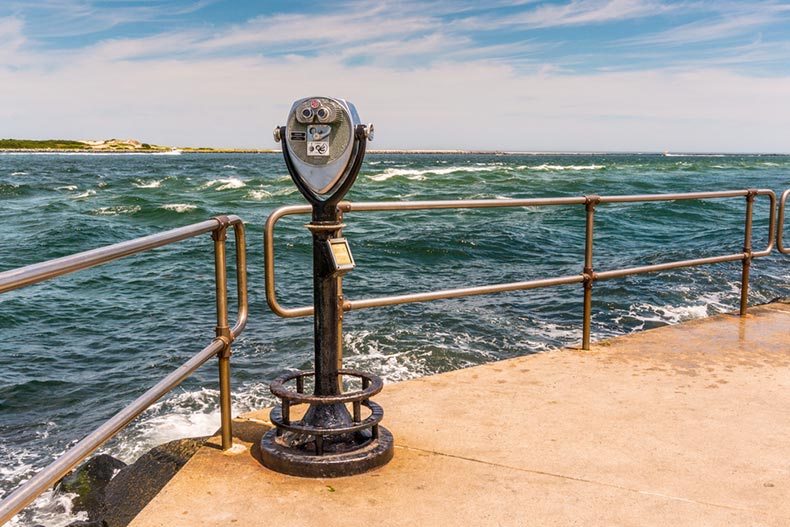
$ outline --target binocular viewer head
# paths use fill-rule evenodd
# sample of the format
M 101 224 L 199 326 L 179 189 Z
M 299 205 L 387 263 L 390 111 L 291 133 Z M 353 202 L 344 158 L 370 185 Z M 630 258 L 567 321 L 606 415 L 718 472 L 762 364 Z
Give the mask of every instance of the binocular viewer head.
M 284 142 L 283 151 L 289 171 L 298 187 L 310 202 L 320 201 L 322 197 L 332 196 L 343 188 L 343 195 L 350 185 L 343 185 L 351 176 L 352 167 L 361 163 L 360 155 L 364 157 L 364 145 L 360 150 L 360 143 L 372 138 L 373 125 L 362 126 L 355 106 L 345 100 L 329 97 L 308 97 L 294 102 L 289 112 L 285 127 L 276 127 L 274 134 L 275 140 Z

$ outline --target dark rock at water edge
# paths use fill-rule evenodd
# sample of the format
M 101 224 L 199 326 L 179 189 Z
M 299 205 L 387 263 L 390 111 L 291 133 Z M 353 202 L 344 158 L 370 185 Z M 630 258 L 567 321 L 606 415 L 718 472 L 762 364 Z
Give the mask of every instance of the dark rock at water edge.
M 122 470 L 108 484 L 105 493 L 105 519 L 109 527 L 125 527 L 186 463 L 205 442 L 205 438 L 177 440 L 158 446 L 142 456 L 133 464 Z
M 103 510 L 105 488 L 116 473 L 127 465 L 123 462 L 107 454 L 102 454 L 92 458 L 77 469 L 60 480 L 56 486 L 56 492 L 73 493 L 77 495 L 73 500 L 73 511 L 86 511 L 91 519 L 95 517 Z
M 107 455 L 100 455 L 93 458 L 66 477 L 55 487 L 57 491 L 78 493 L 78 497 L 74 499 L 74 511 L 85 510 L 90 520 L 73 522 L 69 527 L 125 527 L 187 462 L 205 442 L 205 438 L 191 438 L 173 441 L 156 447 L 140 457 L 136 462 L 127 466 L 118 460 Z M 62 483 L 73 477 L 80 483 L 67 486 Z M 121 468 L 113 478 L 117 468 L 113 468 L 106 479 L 101 479 L 108 474 L 109 466 Z M 96 474 L 102 477 L 89 478 L 86 474 Z M 90 507 L 83 506 L 89 502 Z

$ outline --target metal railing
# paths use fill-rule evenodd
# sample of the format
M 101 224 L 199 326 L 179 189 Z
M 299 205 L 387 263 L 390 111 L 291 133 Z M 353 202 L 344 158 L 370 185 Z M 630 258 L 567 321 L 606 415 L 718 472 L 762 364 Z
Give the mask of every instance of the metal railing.
M 246 246 L 243 222 L 238 216 L 221 216 L 203 222 L 140 238 L 0 273 L 0 294 L 40 282 L 208 233 L 213 233 L 217 318 L 216 337 L 210 344 L 90 434 L 0 502 L 0 524 L 5 523 L 149 407 L 179 384 L 212 357 L 217 356 L 219 360 L 219 374 L 222 448 L 227 449 L 232 446 L 230 385 L 230 358 L 232 341 L 245 329 L 248 313 L 246 266 Z M 225 243 L 229 226 L 234 229 L 236 248 L 236 275 L 238 304 L 237 321 L 231 329 L 228 324 L 227 276 Z
M 790 247 L 784 247 L 783 236 L 785 215 L 785 211 L 787 202 L 790 197 L 790 189 L 784 191 L 780 199 L 777 223 L 778 223 L 777 240 L 777 249 L 784 254 L 790 254 Z
M 342 202 L 338 205 L 342 212 L 430 210 L 441 209 L 463 209 L 584 205 L 586 212 L 586 238 L 583 271 L 579 274 L 536 280 L 389 296 L 359 300 L 343 299 L 343 311 L 502 292 L 532 289 L 578 283 L 584 286 L 584 303 L 582 349 L 590 349 L 592 287 L 595 281 L 679 268 L 741 260 L 743 264 L 740 313 L 745 315 L 747 304 L 749 272 L 752 259 L 769 255 L 774 248 L 776 224 L 776 197 L 773 191 L 765 189 L 689 193 L 610 196 L 590 196 L 556 198 L 385 202 Z M 743 252 L 717 256 L 605 271 L 596 271 L 593 266 L 594 219 L 596 207 L 601 204 L 731 198 L 746 197 L 746 204 Z M 264 239 L 264 254 L 266 298 L 272 311 L 283 318 L 313 315 L 313 306 L 286 308 L 278 303 L 275 292 L 274 228 L 278 220 L 287 215 L 311 213 L 311 207 L 306 205 L 278 207 L 266 221 Z M 753 203 L 757 196 L 768 196 L 770 200 L 768 243 L 764 249 L 756 252 L 752 250 Z M 782 197 L 787 200 L 788 191 Z

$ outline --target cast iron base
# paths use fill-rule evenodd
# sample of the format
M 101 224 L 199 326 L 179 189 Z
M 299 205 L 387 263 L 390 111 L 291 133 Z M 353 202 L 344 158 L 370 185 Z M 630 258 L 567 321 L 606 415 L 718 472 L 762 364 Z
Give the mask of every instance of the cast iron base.
M 349 476 L 362 473 L 383 466 L 392 459 L 394 451 L 393 435 L 385 428 L 378 426 L 378 438 L 369 440 L 355 449 L 340 453 L 327 453 L 320 455 L 286 445 L 283 435 L 277 436 L 277 429 L 272 429 L 264 435 L 261 441 L 261 455 L 263 464 L 272 470 L 294 476 L 326 478 Z

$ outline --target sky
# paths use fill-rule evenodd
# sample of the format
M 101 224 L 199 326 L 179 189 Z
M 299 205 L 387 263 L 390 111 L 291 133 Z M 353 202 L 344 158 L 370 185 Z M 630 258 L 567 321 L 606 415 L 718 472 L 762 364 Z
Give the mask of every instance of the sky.
M 566 151 L 790 152 L 790 0 L 691 0 L 687 1 L 631 0 L 344 1 L 194 0 L 0 0 L 0 138 L 135 139 L 154 144 L 199 147 L 276 148 L 271 131 L 284 122 L 293 100 L 310 96 L 336 96 L 354 103 L 363 121 L 375 123 L 376 137 L 370 148 Z

